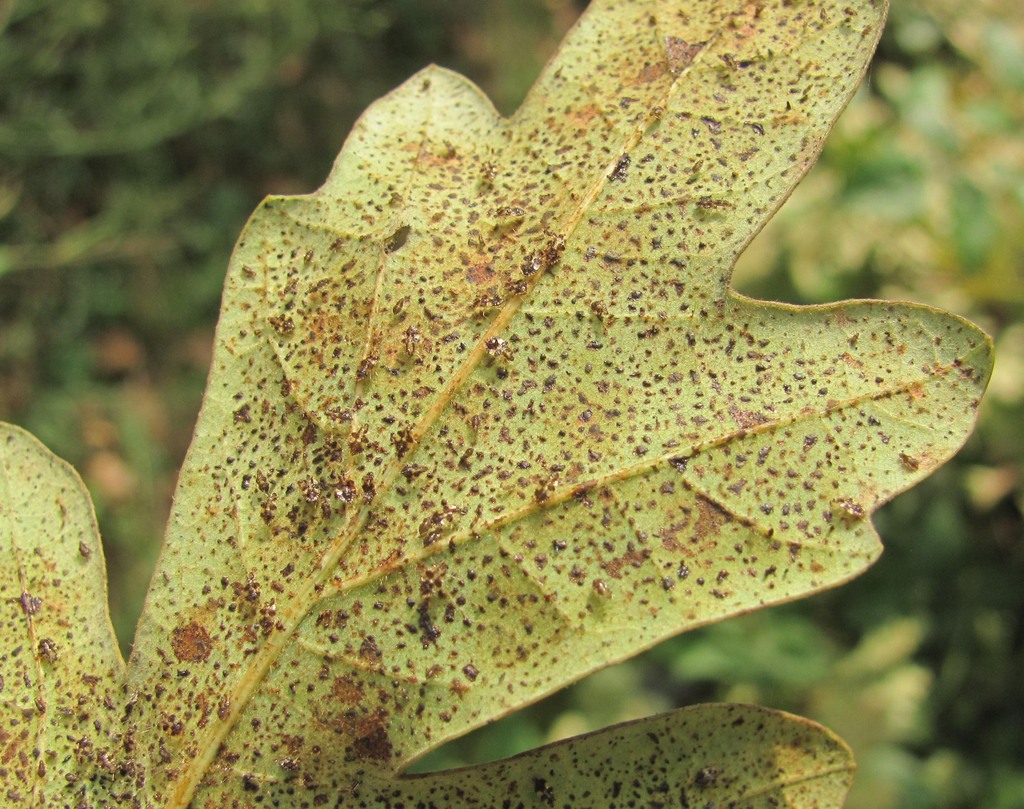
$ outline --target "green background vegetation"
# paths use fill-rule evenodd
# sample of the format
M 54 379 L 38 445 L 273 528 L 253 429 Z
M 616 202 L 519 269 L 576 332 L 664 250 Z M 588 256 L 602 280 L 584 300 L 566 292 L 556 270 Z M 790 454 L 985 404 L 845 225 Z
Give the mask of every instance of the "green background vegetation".
M 93 496 L 107 550 L 114 625 L 127 651 L 158 547 L 174 484 L 200 404 L 228 254 L 247 217 L 264 194 L 311 191 L 324 179 L 356 115 L 374 99 L 432 60 L 477 80 L 504 113 L 512 111 L 582 5 L 568 0 L 147 0 L 0 0 L 0 418 L 24 425 L 81 472 Z M 421 767 L 438 767 L 502 756 L 552 739 L 695 701 L 734 699 L 788 709 L 824 722 L 854 746 L 861 766 L 851 808 L 1024 807 L 1024 143 L 1024 11 L 1018 0 L 896 0 L 870 78 L 832 134 L 822 160 L 740 262 L 735 284 L 747 294 L 805 304 L 856 296 L 911 299 L 947 308 L 981 323 L 997 340 L 997 367 L 975 437 L 951 464 L 877 514 L 887 552 L 873 570 L 841 589 L 682 636 L 433 754 Z

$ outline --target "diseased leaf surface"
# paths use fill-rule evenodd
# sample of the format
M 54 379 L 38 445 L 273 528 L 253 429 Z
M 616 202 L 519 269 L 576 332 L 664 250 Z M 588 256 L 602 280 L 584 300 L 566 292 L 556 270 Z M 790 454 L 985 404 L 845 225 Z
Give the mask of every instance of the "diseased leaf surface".
M 683 629 L 836 584 L 865 569 L 880 549 L 867 517 L 876 505 L 925 475 L 962 443 L 984 381 L 987 341 L 965 322 L 921 307 L 857 303 L 803 310 L 748 301 L 728 291 L 733 259 L 805 171 L 861 74 L 878 32 L 882 4 L 599 2 L 579 24 L 515 117 L 503 121 L 467 80 L 430 68 L 373 107 L 358 123 L 325 187 L 308 198 L 271 198 L 253 215 L 233 258 L 206 405 L 182 479 L 165 549 L 140 629 L 129 679 L 152 745 L 149 787 L 159 802 L 221 804 L 241 788 L 278 794 L 299 782 L 336 794 L 364 776 L 390 772 L 443 741 Z
M 472 768 L 413 777 L 383 785 L 360 785 L 349 800 L 352 806 L 378 806 L 383 795 L 395 805 L 451 807 L 488 807 L 511 806 L 559 807 L 724 806 L 765 809 L 791 805 L 809 809 L 841 806 L 853 778 L 854 765 L 849 749 L 836 737 L 807 720 L 747 705 L 702 705 L 628 723 L 535 750 L 513 758 Z
M 82 799 L 87 806 L 105 794 L 120 774 L 120 747 L 115 731 L 118 716 L 115 708 L 124 669 L 108 615 L 104 559 L 89 498 L 77 474 L 19 428 L 0 423 L 0 591 L 3 614 L 0 633 L 0 803 L 6 806 L 72 806 Z
M 427 69 L 372 107 L 356 125 L 325 186 L 310 197 L 268 198 L 250 220 L 232 259 L 206 399 L 126 675 L 126 727 L 141 805 L 162 806 L 455 803 L 461 776 L 397 777 L 407 763 L 448 739 L 688 628 L 833 586 L 863 571 L 881 551 L 869 519 L 873 508 L 928 474 L 959 447 L 970 430 L 991 363 L 988 338 L 962 319 L 922 306 L 860 302 L 801 308 L 751 301 L 728 289 L 733 261 L 815 159 L 826 134 L 862 75 L 885 16 L 882 0 L 677 2 L 595 0 L 514 118 L 502 119 L 469 81 L 439 68 Z M 849 758 L 820 731 L 751 709 L 713 708 L 629 726 L 482 769 L 473 778 L 479 804 L 564 770 L 564 761 L 585 762 L 593 780 L 550 782 L 556 796 L 610 788 L 607 774 L 637 766 L 636 800 L 660 782 L 682 790 L 711 743 L 746 752 L 748 773 L 731 758 L 707 795 L 749 805 L 834 806 L 848 776 Z M 744 720 L 720 737 L 729 711 Z

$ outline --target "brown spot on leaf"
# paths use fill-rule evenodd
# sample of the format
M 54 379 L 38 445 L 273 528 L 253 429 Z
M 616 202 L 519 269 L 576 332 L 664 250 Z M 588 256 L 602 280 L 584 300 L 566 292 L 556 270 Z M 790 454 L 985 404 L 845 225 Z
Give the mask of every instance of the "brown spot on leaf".
M 496 274 L 493 268 L 493 264 L 485 262 L 481 262 L 469 267 L 466 273 L 467 280 L 472 284 L 477 286 L 486 284 L 493 280 Z
M 394 253 L 403 247 L 406 243 L 411 232 L 411 227 L 407 225 L 403 225 L 397 229 L 389 238 L 384 247 L 384 253 L 389 254 Z
M 568 114 L 568 120 L 576 124 L 581 128 L 586 129 L 590 127 L 594 119 L 600 115 L 600 109 L 596 104 L 590 103 L 572 110 Z
M 658 79 L 666 73 L 666 65 L 662 63 L 645 65 L 638 73 L 635 84 L 650 84 Z
M 719 532 L 722 525 L 729 521 L 729 515 L 714 502 L 702 496 L 697 496 L 698 517 L 695 528 L 695 539 L 701 539 Z
M 352 704 L 359 704 L 364 698 L 364 691 L 361 685 L 348 676 L 335 678 L 332 688 L 331 694 L 337 700 L 343 703 Z
M 38 597 L 33 596 L 28 593 L 23 591 L 19 600 L 20 605 L 24 613 L 29 616 L 33 616 L 37 614 L 42 605 L 42 599 Z
M 420 629 L 422 646 L 426 650 L 432 643 L 436 643 L 441 634 L 441 630 L 435 625 L 430 615 L 427 603 L 420 604 L 418 612 L 419 616 L 418 624 Z
M 757 412 L 748 410 L 744 410 L 737 407 L 730 407 L 729 412 L 738 426 L 745 429 L 750 428 L 764 424 L 770 420 L 764 414 Z
M 392 757 L 393 749 L 389 738 L 383 727 L 377 725 L 370 733 L 356 740 L 353 746 L 353 751 L 359 759 L 370 759 L 378 761 L 387 761 Z
M 665 45 L 669 68 L 674 73 L 678 73 L 689 66 L 697 55 L 704 48 L 705 42 L 689 43 L 680 38 L 668 35 L 665 39 Z
M 290 317 L 284 316 L 271 316 L 267 319 L 271 325 L 279 334 L 284 335 L 292 332 L 295 327 L 294 321 Z
M 378 363 L 379 359 L 378 354 L 373 353 L 363 358 L 359 363 L 356 370 L 356 377 L 357 381 L 362 381 L 369 376 Z
M 834 505 L 839 511 L 841 517 L 848 522 L 852 522 L 864 519 L 866 516 L 866 511 L 863 506 L 848 497 L 844 497 L 834 501 Z
M 630 155 L 626 154 L 620 157 L 613 170 L 608 177 L 610 182 L 618 181 L 623 182 L 627 180 L 628 176 L 628 170 L 631 163 Z
M 172 648 L 177 659 L 182 662 L 206 662 L 212 650 L 212 640 L 207 630 L 198 623 L 194 621 L 186 625 L 175 628 L 172 633 Z
M 378 708 L 372 715 L 363 717 L 351 722 L 351 729 L 356 737 L 349 750 L 349 760 L 370 760 L 382 762 L 389 761 L 393 755 L 393 746 L 385 728 L 387 712 Z
M 382 658 L 382 653 L 373 636 L 366 636 L 359 651 L 359 656 L 368 663 L 373 664 L 379 664 Z
M 702 787 L 707 787 L 713 785 L 718 779 L 721 771 L 715 767 L 708 766 L 699 770 L 694 780 L 696 784 Z
M 920 461 L 916 458 L 905 453 L 901 452 L 899 455 L 900 461 L 907 471 L 917 471 L 920 467 Z
M 640 568 L 645 560 L 651 555 L 650 549 L 636 549 L 634 543 L 630 542 L 625 553 L 621 556 L 605 562 L 602 567 L 608 575 L 615 579 L 621 579 L 624 567 Z M 594 587 L 598 593 L 603 595 L 598 587 Z
M 38 644 L 38 650 L 40 658 L 44 661 L 51 664 L 55 663 L 59 657 L 58 649 L 54 641 L 48 638 L 42 638 Z

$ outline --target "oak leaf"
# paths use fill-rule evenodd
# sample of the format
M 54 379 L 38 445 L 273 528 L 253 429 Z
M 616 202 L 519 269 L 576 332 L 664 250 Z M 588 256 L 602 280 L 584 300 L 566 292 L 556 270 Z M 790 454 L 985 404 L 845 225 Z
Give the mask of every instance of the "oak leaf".
M 432 66 L 371 107 L 357 123 L 324 187 L 310 196 L 267 198 L 247 225 L 231 260 L 208 389 L 129 664 L 123 669 L 106 618 L 101 554 L 86 496 L 74 475 L 18 429 L 3 428 L 4 584 L 8 636 L 20 639 L 2 663 L 4 786 L 35 805 L 241 806 L 246 805 L 636 805 L 666 794 L 750 805 L 838 806 L 853 769 L 846 747 L 812 723 L 745 706 L 703 706 L 623 726 L 469 771 L 401 777 L 408 762 L 450 739 L 686 629 L 834 586 L 862 572 L 881 552 L 871 511 L 936 468 L 965 441 L 990 370 L 990 342 L 974 325 L 926 306 L 860 301 L 801 308 L 749 300 L 728 286 L 735 259 L 806 172 L 864 71 L 885 15 L 882 0 L 681 2 L 595 0 L 513 118 L 503 120 L 468 80 Z

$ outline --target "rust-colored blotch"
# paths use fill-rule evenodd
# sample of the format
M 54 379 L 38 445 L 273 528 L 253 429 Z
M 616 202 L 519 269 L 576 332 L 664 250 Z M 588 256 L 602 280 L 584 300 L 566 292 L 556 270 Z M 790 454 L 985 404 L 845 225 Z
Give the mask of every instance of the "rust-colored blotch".
M 172 633 L 172 648 L 177 659 L 182 662 L 204 662 L 208 659 L 212 649 L 212 640 L 206 629 L 196 622 L 193 621 L 187 625 L 175 628 Z

